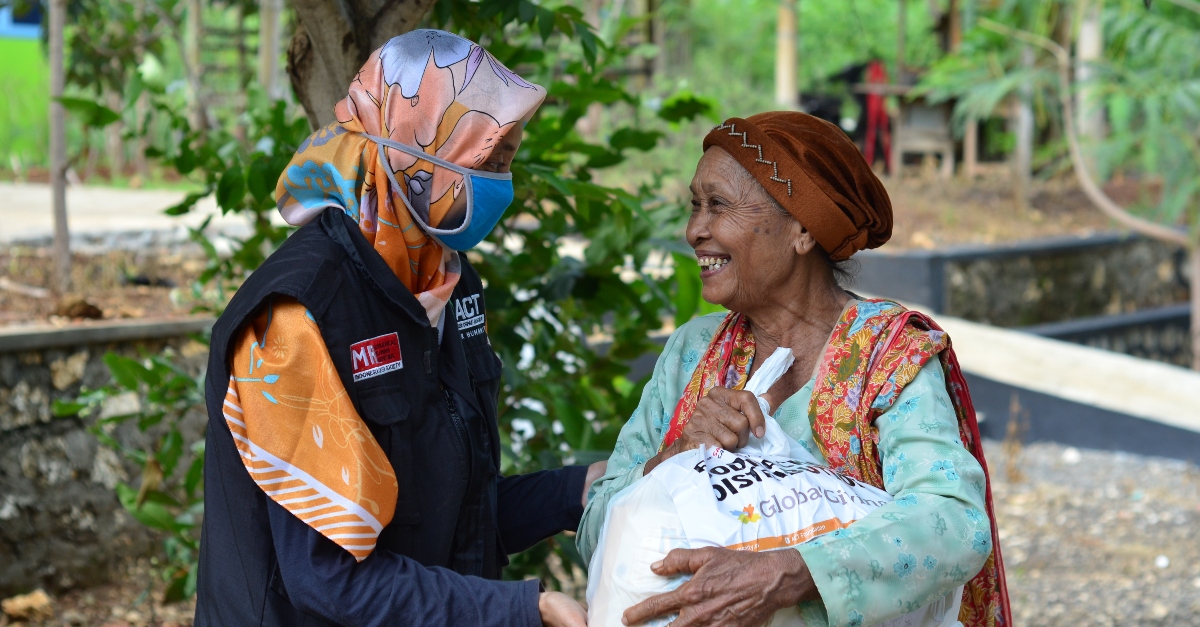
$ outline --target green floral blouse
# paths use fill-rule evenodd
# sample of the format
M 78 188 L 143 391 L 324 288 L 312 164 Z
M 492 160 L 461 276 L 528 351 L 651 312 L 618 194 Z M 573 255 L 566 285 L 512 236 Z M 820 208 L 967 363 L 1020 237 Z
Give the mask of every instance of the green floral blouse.
M 895 499 L 844 529 L 796 547 L 804 557 L 822 598 L 800 605 L 801 613 L 809 627 L 870 625 L 904 614 L 942 597 L 974 576 L 982 567 L 991 548 L 990 524 L 985 507 L 985 479 L 981 466 L 963 446 L 940 364 L 932 359 L 874 423 L 878 427 L 886 491 Z M 575 543 L 585 559 L 590 560 L 598 541 L 610 499 L 642 477 L 645 462 L 656 454 L 675 407 L 724 314 L 712 314 L 689 322 L 671 335 L 645 388 L 639 406 L 621 431 L 605 475 L 593 485 Z M 807 414 L 814 380 L 810 380 L 802 389 L 784 402 L 774 414 L 782 428 L 820 460 L 825 461 L 813 438 Z

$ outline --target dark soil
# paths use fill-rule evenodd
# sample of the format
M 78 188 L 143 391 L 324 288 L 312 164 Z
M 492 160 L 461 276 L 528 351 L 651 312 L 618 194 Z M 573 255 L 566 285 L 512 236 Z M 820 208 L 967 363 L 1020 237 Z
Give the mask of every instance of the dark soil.
M 139 560 L 127 564 L 112 573 L 113 581 L 105 585 L 79 590 L 72 590 L 52 599 L 53 618 L 39 621 L 19 622 L 0 613 L 0 627 L 15 627 L 20 624 L 29 627 L 57 627 L 90 626 L 107 627 L 190 627 L 195 610 L 195 601 L 166 604 L 161 603 L 164 584 L 155 567 L 149 560 Z
M 48 290 L 53 284 L 53 266 L 50 248 L 43 246 L 12 245 L 0 251 L 0 275 L 19 286 L 13 289 L 0 284 L 0 325 L 47 323 L 66 324 L 72 319 L 98 317 L 105 319 L 184 316 L 190 313 L 191 282 L 205 268 L 205 262 L 199 251 L 157 250 L 116 250 L 94 254 L 73 254 L 71 293 L 59 296 Z M 20 286 L 38 288 L 47 293 L 43 296 L 30 294 Z

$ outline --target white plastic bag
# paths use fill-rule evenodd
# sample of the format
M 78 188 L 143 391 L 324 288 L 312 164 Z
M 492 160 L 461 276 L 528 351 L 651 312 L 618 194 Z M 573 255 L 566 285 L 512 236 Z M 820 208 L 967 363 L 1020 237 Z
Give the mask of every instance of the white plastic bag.
M 772 419 L 761 396 L 790 366 L 793 358 L 789 349 L 779 349 L 757 370 L 745 388 L 758 395 L 768 423 L 763 438 L 754 438 L 738 452 L 701 448 L 670 458 L 610 501 L 600 539 L 590 564 L 587 594 L 590 627 L 620 627 L 623 611 L 647 598 L 673 590 L 687 580 L 687 576 L 659 577 L 649 567 L 677 548 L 725 547 L 737 550 L 761 551 L 788 548 L 845 527 L 892 499 L 886 492 L 836 473 L 821 464 Z M 956 625 L 961 587 L 937 602 L 884 624 L 904 627 Z M 796 607 L 778 611 L 769 623 L 769 627 L 800 627 L 805 625 Z M 652 627 L 669 624 L 674 615 L 644 623 Z

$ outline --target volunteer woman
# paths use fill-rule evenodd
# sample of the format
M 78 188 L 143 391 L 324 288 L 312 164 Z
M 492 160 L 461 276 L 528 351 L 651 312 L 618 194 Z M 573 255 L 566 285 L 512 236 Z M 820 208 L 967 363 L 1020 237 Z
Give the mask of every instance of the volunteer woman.
M 797 361 L 766 396 L 782 428 L 828 465 L 887 490 L 896 499 L 846 528 L 790 550 L 750 553 L 717 548 L 673 551 L 652 570 L 661 575 L 693 572 L 693 577 L 672 593 L 656 596 L 625 611 L 628 625 L 679 612 L 673 627 L 763 625 L 776 610 L 797 604 L 809 627 L 870 625 L 914 610 L 967 583 L 959 619 L 967 625 L 1011 625 L 982 452 L 973 410 L 947 336 L 927 318 L 889 301 L 856 298 L 838 285 L 839 263 L 860 249 L 879 247 L 891 237 L 892 215 L 888 195 L 852 143 L 837 127 L 805 114 L 779 112 L 731 119 L 708 133 L 692 184 L 692 213 L 685 233 L 702 269 L 703 298 L 730 310 L 688 322 L 671 336 L 642 395 L 641 403 L 622 431 L 605 475 L 593 485 L 576 544 L 586 559 L 593 553 L 610 499 L 667 458 L 703 444 L 733 449 L 745 444 L 750 430 L 761 436 L 764 418 L 753 395 L 740 389 L 763 358 L 783 346 L 791 349 Z
M 276 192 L 283 219 L 301 228 L 244 283 L 214 328 L 207 386 L 209 418 L 205 475 L 206 493 L 196 619 L 197 626 L 271 625 L 584 626 L 583 610 L 564 594 L 539 592 L 538 581 L 498 581 L 507 556 L 579 523 L 587 483 L 603 468 L 576 467 L 502 478 L 496 420 L 501 366 L 487 339 L 483 285 L 463 255 L 489 233 L 513 199 L 510 166 L 525 125 L 545 96 L 545 90 L 520 78 L 471 41 L 440 31 L 418 30 L 393 39 L 372 54 L 335 110 L 337 122 L 317 131 L 301 146 L 280 178 Z

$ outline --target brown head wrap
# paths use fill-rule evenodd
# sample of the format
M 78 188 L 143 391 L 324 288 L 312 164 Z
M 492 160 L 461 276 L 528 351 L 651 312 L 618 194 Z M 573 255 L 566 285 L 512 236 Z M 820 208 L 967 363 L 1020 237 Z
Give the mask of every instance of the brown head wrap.
M 879 247 L 890 238 L 892 227 L 891 203 L 885 189 L 853 143 L 839 127 L 820 119 L 800 112 L 766 112 L 746 118 L 731 118 L 713 129 L 704 139 L 703 149 L 718 145 L 736 159 L 766 190 L 779 203 L 807 229 L 834 261 L 845 260 L 860 249 Z

